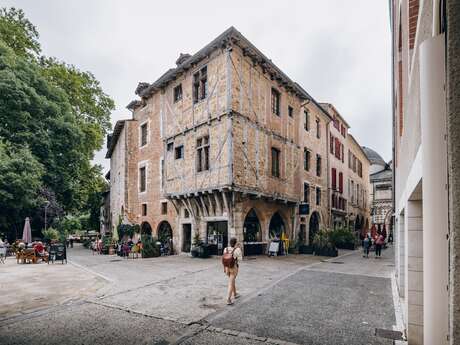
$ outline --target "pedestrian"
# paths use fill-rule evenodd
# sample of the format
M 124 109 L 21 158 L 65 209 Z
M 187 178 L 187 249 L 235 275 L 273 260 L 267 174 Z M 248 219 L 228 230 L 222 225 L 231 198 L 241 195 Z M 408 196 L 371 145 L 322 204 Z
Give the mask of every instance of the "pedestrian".
M 225 248 L 223 254 L 222 258 L 222 262 L 224 267 L 224 272 L 228 277 L 228 284 L 227 305 L 233 305 L 232 296 L 235 300 L 240 297 L 236 290 L 236 278 L 238 274 L 239 264 L 243 258 L 241 249 L 239 244 L 237 244 L 237 240 L 234 236 L 230 240 L 230 246 Z
M 375 241 L 375 257 L 381 257 L 381 253 L 382 247 L 384 243 L 384 238 L 382 234 L 380 233 L 379 232 Z
M 370 238 L 367 236 L 366 236 L 363 241 L 363 247 L 364 253 L 363 257 L 368 258 L 369 254 L 370 247 L 372 243 Z
M 70 247 L 73 248 L 73 246 L 74 240 L 72 236 L 69 241 L 70 241 Z

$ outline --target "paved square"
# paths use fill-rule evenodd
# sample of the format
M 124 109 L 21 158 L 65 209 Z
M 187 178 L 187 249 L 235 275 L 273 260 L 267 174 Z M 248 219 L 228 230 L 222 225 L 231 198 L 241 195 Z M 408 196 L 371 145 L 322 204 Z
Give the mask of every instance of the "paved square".
M 350 252 L 333 259 L 305 255 L 271 258 L 265 257 L 245 258 L 236 284 L 242 296 L 233 306 L 225 306 L 226 280 L 219 258 L 193 259 L 187 256 L 177 256 L 132 260 L 109 256 L 94 255 L 84 248 L 78 246 L 69 251 L 69 265 L 18 265 L 10 257 L 2 272 L 2 288 L 10 292 L 0 298 L 0 344 L 46 343 L 53 344 L 124 344 L 128 343 L 156 344 L 287 344 L 391 344 L 390 340 L 374 336 L 375 328 L 392 329 L 395 321 L 390 277 L 393 271 L 393 249 L 387 249 L 382 259 L 363 259 L 359 252 Z M 24 289 L 15 288 L 25 285 Z

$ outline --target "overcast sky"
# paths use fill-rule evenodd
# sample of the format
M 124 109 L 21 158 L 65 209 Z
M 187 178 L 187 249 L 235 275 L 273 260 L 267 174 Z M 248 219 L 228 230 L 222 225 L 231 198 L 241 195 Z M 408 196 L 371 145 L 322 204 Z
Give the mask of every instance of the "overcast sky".
M 302 85 L 317 101 L 333 103 L 351 127 L 351 132 L 361 145 L 373 148 L 387 161 L 391 159 L 391 43 L 387 0 L 365 0 L 241 1 L 161 1 L 69 0 L 15 1 L 1 0 L 0 6 L 22 8 L 38 29 L 44 55 L 54 56 L 83 70 L 91 71 L 101 83 L 104 90 L 115 100 L 116 108 L 112 115 L 113 124 L 119 119 L 131 117 L 125 106 L 135 97 L 134 91 L 139 81 L 153 82 L 168 69 L 175 66 L 175 61 L 181 52 L 193 54 L 229 27 L 233 25 L 292 79 Z M 104 149 L 94 159 L 107 171 L 109 164 Z

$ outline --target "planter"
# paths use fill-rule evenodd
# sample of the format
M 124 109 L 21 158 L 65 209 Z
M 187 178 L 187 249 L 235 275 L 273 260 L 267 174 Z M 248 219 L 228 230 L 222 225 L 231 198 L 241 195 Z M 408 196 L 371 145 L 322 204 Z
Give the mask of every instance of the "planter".
M 306 245 L 303 245 L 299 246 L 299 254 L 313 254 L 314 252 L 314 247 L 312 246 Z
M 113 247 L 110 247 L 108 253 L 110 255 L 114 255 L 115 253 L 115 251 Z
M 335 246 L 340 249 L 355 250 L 356 248 L 356 247 L 355 243 L 340 243 Z
M 334 257 L 338 256 L 338 250 L 335 248 L 323 247 L 325 248 L 315 248 L 315 255 L 319 256 L 323 256 Z
M 198 248 L 200 247 L 194 247 L 191 251 L 192 258 L 193 257 L 195 258 L 199 256 L 199 252 Z

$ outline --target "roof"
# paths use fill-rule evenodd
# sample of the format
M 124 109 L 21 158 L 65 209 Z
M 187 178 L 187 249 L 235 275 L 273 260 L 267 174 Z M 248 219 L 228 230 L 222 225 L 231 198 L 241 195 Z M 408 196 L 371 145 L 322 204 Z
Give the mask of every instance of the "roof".
M 107 148 L 107 152 L 105 158 L 111 158 L 111 156 L 116 145 L 120 134 L 124 127 L 126 121 L 131 121 L 129 120 L 120 120 L 116 122 L 114 129 L 111 135 L 108 136 Z
M 367 147 L 363 146 L 362 148 L 372 165 L 373 164 L 385 166 L 386 166 L 386 163 L 380 155 L 375 151 Z
M 348 132 L 347 137 L 351 138 L 351 139 L 355 144 L 356 148 L 357 146 L 363 154 L 370 163 L 372 164 L 362 146 L 359 145 L 359 144 L 352 134 L 349 133 Z
M 392 180 L 393 174 L 392 170 L 391 170 L 387 165 L 385 169 L 370 175 L 370 180 L 371 182 L 379 180 Z
M 245 55 L 250 57 L 259 64 L 262 68 L 287 89 L 293 92 L 301 99 L 312 101 L 326 116 L 331 117 L 299 84 L 293 81 L 285 74 L 269 59 L 248 40 L 235 28 L 232 26 L 225 31 L 203 48 L 193 55 L 185 59 L 176 68 L 172 68 L 165 72 L 161 77 L 151 84 L 141 82 L 136 89 L 136 94 L 142 98 L 148 97 L 152 94 L 164 87 L 170 82 L 176 79 L 181 73 L 185 72 L 202 60 L 207 57 L 210 53 L 219 48 L 223 48 L 230 44 L 236 44 L 243 50 Z M 138 104 L 133 101 L 127 106 L 130 110 L 134 109 Z
M 332 108 L 332 109 L 346 126 L 348 127 L 346 128 L 351 128 L 351 127 L 339 112 L 335 107 L 333 104 L 325 102 L 320 102 L 319 104 L 324 108 L 328 108 L 328 107 Z M 330 115 L 331 118 L 334 116 Z

